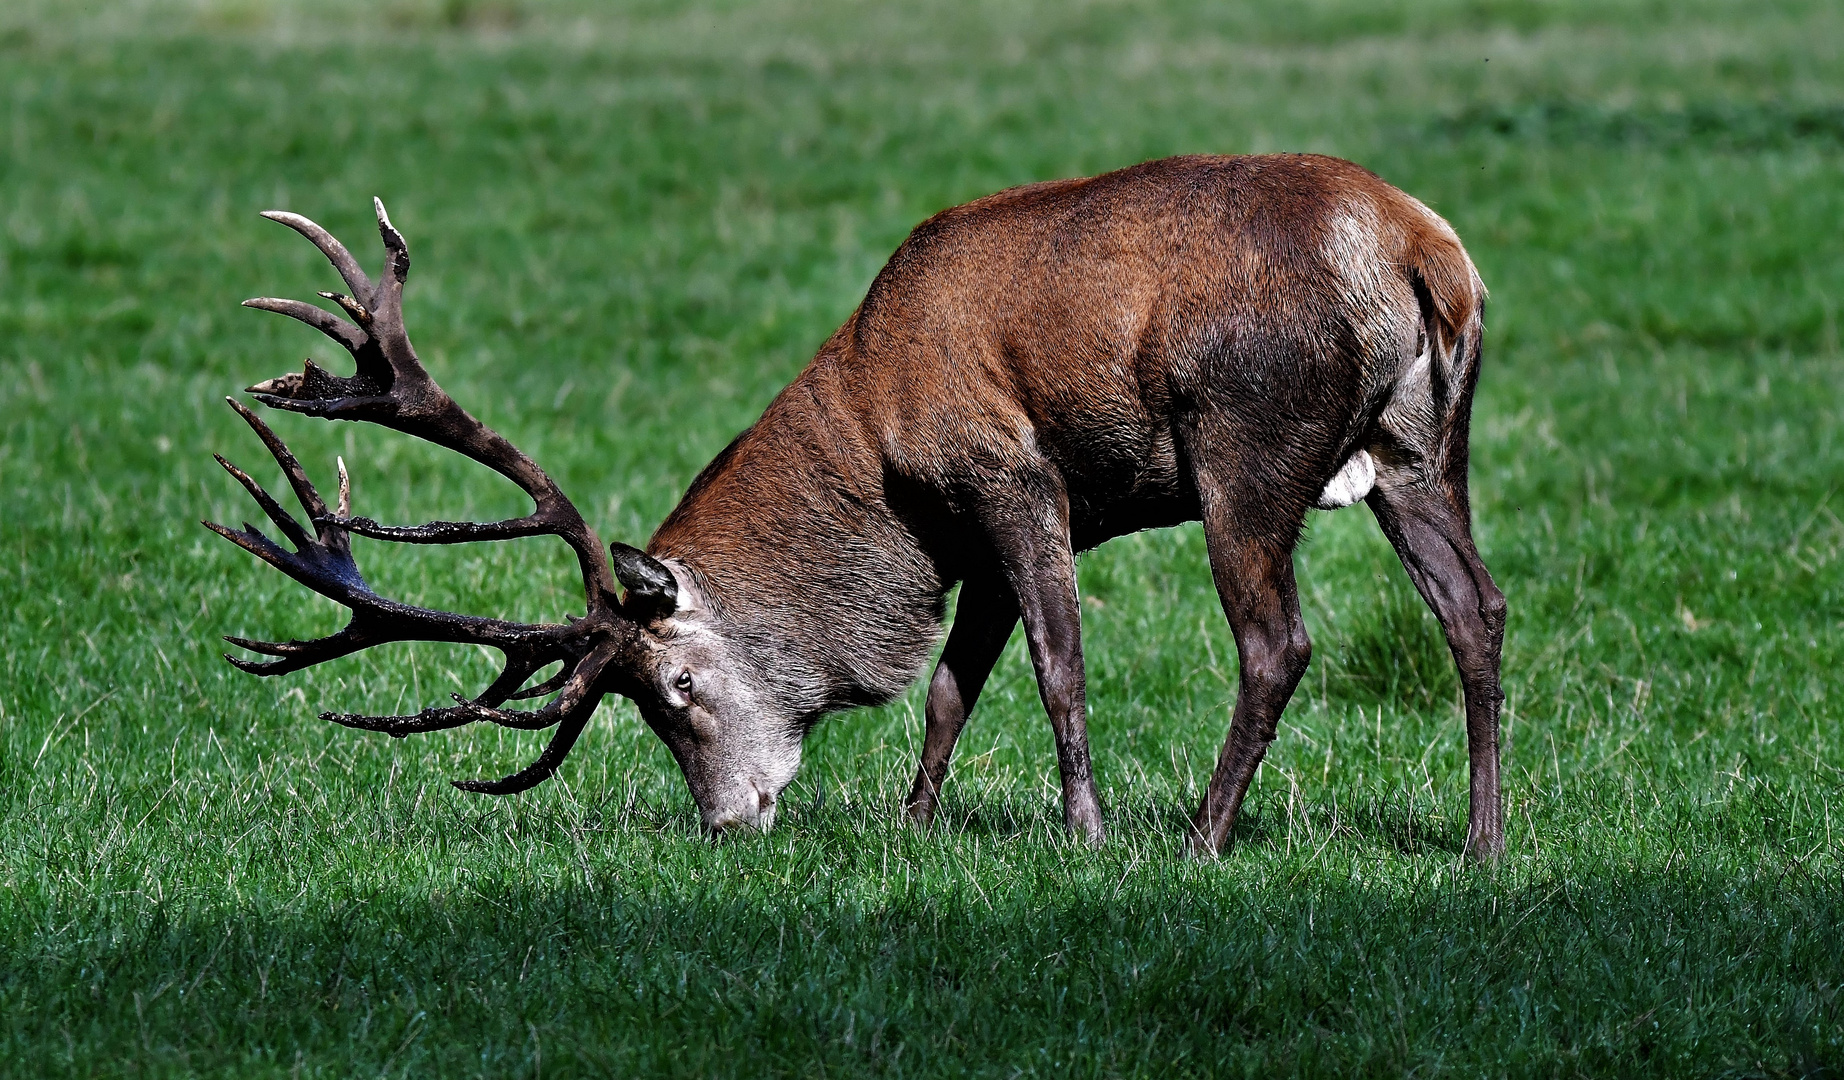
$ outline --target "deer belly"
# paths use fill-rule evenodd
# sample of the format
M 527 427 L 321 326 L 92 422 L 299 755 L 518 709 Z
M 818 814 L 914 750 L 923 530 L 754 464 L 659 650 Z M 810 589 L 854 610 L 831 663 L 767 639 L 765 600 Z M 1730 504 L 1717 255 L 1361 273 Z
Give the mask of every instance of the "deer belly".
M 1198 518 L 1197 498 L 1189 477 L 1183 470 L 1169 431 L 1149 427 L 1128 436 L 1090 442 L 1080 462 L 1059 462 L 1069 486 L 1072 538 L 1078 550 L 1085 550 L 1114 537 L 1146 529 L 1167 527 Z

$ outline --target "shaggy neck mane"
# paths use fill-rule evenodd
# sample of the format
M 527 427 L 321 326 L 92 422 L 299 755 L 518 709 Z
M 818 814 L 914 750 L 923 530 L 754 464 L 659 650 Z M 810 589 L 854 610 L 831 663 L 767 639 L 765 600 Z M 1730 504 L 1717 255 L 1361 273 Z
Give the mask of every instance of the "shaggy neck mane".
M 842 333 L 775 399 L 758 422 L 739 436 L 700 474 L 648 545 L 654 557 L 677 559 L 693 571 L 719 610 L 731 636 L 757 658 L 759 671 L 809 721 L 830 710 L 889 701 L 917 678 L 940 632 L 948 581 L 909 527 L 886 502 L 884 463 L 875 443 L 837 393 L 836 376 L 842 360 Z

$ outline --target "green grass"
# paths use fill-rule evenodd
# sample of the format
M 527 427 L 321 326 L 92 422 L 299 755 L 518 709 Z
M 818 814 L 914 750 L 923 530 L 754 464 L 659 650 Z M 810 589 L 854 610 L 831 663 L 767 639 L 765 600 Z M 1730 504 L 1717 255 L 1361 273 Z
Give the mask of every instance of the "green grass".
M 0 12 L 0 1073 L 11 1075 L 1113 1075 L 1798 1076 L 1844 1069 L 1844 585 L 1838 311 L 1844 300 L 1844 16 L 1836 4 L 1467 0 L 1187 6 L 1137 2 L 659 4 L 157 0 L 90 6 L 21 0 Z M 557 781 L 509 801 L 460 795 L 445 780 L 499 774 L 531 758 L 541 737 L 477 730 L 394 742 L 320 724 L 320 708 L 410 709 L 480 680 L 488 660 L 462 649 L 398 647 L 271 683 L 229 670 L 216 637 L 331 630 L 339 614 L 196 526 L 253 513 L 207 452 L 257 465 L 262 451 L 218 399 L 326 349 L 313 333 L 235 303 L 331 286 L 316 253 L 254 212 L 280 205 L 364 240 L 369 196 L 384 195 L 417 256 L 407 314 L 427 363 L 456 397 L 544 462 L 607 537 L 641 543 L 695 472 L 806 362 L 909 227 L 934 210 L 1005 186 L 1191 151 L 1325 150 L 1366 164 L 1452 219 L 1494 290 L 1475 424 L 1474 491 L 1482 549 L 1513 605 L 1505 661 L 1509 855 L 1489 871 L 1462 862 L 1466 769 L 1454 678 L 1435 629 L 1364 509 L 1317 516 L 1297 560 L 1318 651 L 1224 860 L 1181 862 L 1178 835 L 1225 731 L 1235 660 L 1194 526 L 1115 541 L 1082 561 L 1095 754 L 1113 839 L 1094 853 L 1062 837 L 1050 736 L 1016 640 L 964 740 L 941 827 L 919 834 L 896 823 L 920 738 L 920 694 L 822 726 L 772 835 L 709 844 L 671 760 L 625 703 L 606 705 Z M 277 423 L 321 478 L 345 455 L 363 512 L 403 521 L 512 512 L 520 500 L 483 469 L 385 433 L 283 418 Z M 565 551 L 538 543 L 436 552 L 363 544 L 361 564 L 396 596 L 473 611 L 557 618 L 577 589 Z

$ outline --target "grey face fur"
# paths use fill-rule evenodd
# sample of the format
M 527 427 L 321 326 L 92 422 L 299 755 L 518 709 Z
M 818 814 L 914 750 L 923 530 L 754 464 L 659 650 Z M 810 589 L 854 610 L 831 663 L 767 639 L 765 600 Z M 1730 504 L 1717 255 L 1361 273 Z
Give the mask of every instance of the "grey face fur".
M 693 576 L 674 560 L 663 561 L 678 583 L 675 609 L 651 622 L 642 636 L 639 655 L 630 670 L 636 682 L 632 695 L 645 721 L 666 744 L 684 773 L 706 828 L 718 833 L 741 825 L 764 831 L 774 822 L 777 797 L 797 773 L 801 751 L 801 728 L 795 717 L 785 714 L 753 667 L 725 637 L 720 613 L 709 603 Z

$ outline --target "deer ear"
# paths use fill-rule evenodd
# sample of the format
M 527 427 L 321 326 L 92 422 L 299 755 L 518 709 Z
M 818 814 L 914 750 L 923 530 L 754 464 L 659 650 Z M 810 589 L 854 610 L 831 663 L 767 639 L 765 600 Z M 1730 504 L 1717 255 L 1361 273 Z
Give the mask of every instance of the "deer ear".
M 615 574 L 627 591 L 624 607 L 652 614 L 671 610 L 676 607 L 678 591 L 677 581 L 669 569 L 660 561 L 633 547 L 616 542 L 610 544 L 611 561 Z

